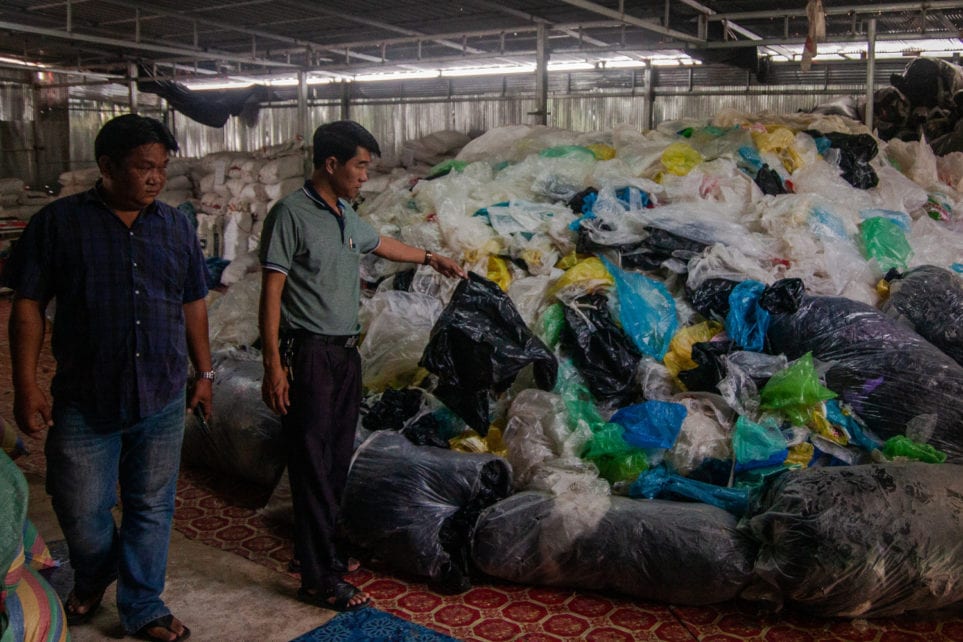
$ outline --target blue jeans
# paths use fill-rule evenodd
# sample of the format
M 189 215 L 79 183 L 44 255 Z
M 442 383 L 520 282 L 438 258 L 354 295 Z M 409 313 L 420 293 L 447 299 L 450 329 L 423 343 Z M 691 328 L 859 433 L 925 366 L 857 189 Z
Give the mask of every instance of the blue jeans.
M 54 407 L 54 424 L 46 440 L 47 489 L 68 545 L 71 563 L 75 571 L 75 592 L 86 598 L 117 580 L 117 603 L 123 628 L 132 634 L 155 618 L 167 615 L 169 611 L 160 598 L 164 585 L 185 419 L 185 398 L 183 393 L 158 413 L 138 421 L 124 416 L 108 419 L 89 417 L 74 406 Z M 118 499 L 119 482 L 122 516 L 119 529 L 111 512 Z

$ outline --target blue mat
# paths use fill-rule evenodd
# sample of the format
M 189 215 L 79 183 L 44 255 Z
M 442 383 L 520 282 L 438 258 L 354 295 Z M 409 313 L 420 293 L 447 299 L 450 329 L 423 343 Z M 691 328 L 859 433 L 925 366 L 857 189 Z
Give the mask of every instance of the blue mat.
M 450 637 L 369 606 L 358 610 L 340 613 L 327 623 L 297 638 L 290 642 L 368 642 L 373 640 L 397 642 L 416 641 L 425 642 L 458 642 L 455 638 Z

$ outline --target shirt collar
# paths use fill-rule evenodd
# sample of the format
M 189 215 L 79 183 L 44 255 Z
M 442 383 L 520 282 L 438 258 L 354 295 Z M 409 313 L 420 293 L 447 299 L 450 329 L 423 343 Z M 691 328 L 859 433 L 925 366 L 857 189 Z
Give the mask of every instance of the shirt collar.
M 310 180 L 306 180 L 302 189 L 306 196 L 321 208 L 339 216 L 343 214 L 344 204 L 340 198 L 337 199 L 338 209 L 336 213 L 325 200 L 320 196 Z
M 103 193 L 103 184 L 102 179 L 98 179 L 93 187 L 82 194 L 85 203 L 96 203 L 111 211 L 113 211 L 106 202 Z M 142 213 L 147 214 L 162 214 L 162 210 L 158 206 L 158 201 L 155 199 L 151 204 L 144 208 Z

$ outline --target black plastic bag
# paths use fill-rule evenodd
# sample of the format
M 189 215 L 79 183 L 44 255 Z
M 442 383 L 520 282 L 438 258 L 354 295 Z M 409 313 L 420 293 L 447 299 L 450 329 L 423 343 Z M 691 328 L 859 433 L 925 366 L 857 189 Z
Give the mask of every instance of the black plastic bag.
M 881 310 L 888 316 L 900 322 L 905 322 L 918 333 L 963 366 L 963 279 L 950 271 L 931 265 L 925 265 L 913 269 L 901 275 L 890 276 L 890 296 L 881 304 Z
M 379 431 L 371 435 L 357 450 L 349 472 L 339 517 L 342 531 L 350 542 L 395 569 L 430 579 L 437 588 L 448 592 L 466 590 L 470 585 L 468 560 L 473 529 L 480 511 L 510 494 L 512 485 L 511 468 L 505 460 L 489 454 L 469 454 L 429 447 L 414 446 L 402 435 L 387 431 Z
M 509 297 L 494 283 L 471 272 L 468 278 L 459 283 L 445 309 L 433 328 L 419 365 L 439 376 L 439 383 L 434 392 L 435 396 L 466 421 L 468 425 L 484 436 L 489 426 L 491 392 L 500 393 L 506 390 L 526 365 L 533 364 L 536 384 L 540 389 L 551 390 L 556 382 L 558 365 L 555 356 L 528 328 Z
M 603 245 L 591 239 L 588 230 L 580 228 L 576 248 L 577 253 L 596 253 L 600 250 L 613 249 L 619 253 L 621 266 L 625 269 L 648 270 L 657 270 L 669 259 L 678 259 L 679 267 L 684 268 L 689 259 L 702 253 L 708 245 L 653 226 L 644 226 L 648 236 L 643 240 L 627 244 Z
M 738 282 L 721 278 L 710 278 L 703 281 L 701 285 L 693 290 L 686 286 L 686 294 L 693 307 L 707 319 L 725 319 L 730 309 L 729 297 Z
M 963 601 L 963 466 L 915 463 L 815 468 L 778 476 L 763 494 L 763 510 L 749 521 L 747 531 L 762 544 L 755 562 L 757 581 L 742 594 L 744 598 L 767 601 L 778 606 L 785 602 L 819 616 L 866 617 L 894 616 L 904 612 L 938 609 Z
M 601 401 L 613 400 L 625 405 L 634 399 L 638 390 L 636 379 L 636 371 L 642 356 L 632 341 L 620 327 L 616 325 L 608 310 L 606 297 L 601 294 L 594 294 L 578 299 L 573 306 L 565 306 L 564 313 L 566 322 L 562 332 L 562 346 L 571 356 L 574 364 L 595 396 Z
M 736 597 L 750 579 L 756 545 L 736 530 L 737 519 L 722 509 L 704 504 L 568 493 L 559 497 L 537 492 L 523 492 L 501 501 L 480 514 L 471 553 L 476 566 L 491 576 L 523 584 L 568 587 L 591 590 L 615 591 L 642 599 L 682 605 L 698 605 L 722 602 Z
M 740 349 L 736 343 L 731 341 L 711 341 L 709 342 L 699 342 L 692 345 L 691 358 L 697 364 L 697 368 L 681 371 L 677 375 L 688 391 L 701 391 L 718 393 L 717 383 L 726 376 L 726 369 L 723 358 L 730 353 Z
M 219 375 L 213 385 L 216 408 L 210 423 L 200 421 L 196 416 L 189 413 L 186 420 L 182 457 L 185 463 L 211 469 L 250 481 L 271 489 L 277 482 L 285 466 L 286 458 L 281 438 L 281 419 L 262 402 L 260 393 L 263 376 L 263 365 L 259 354 L 232 349 L 214 354 L 212 362 Z
M 883 439 L 905 434 L 915 440 L 928 443 L 945 452 L 952 459 L 963 459 L 963 367 L 915 332 L 895 322 L 870 305 L 840 297 L 804 296 L 797 313 L 771 315 L 767 337 L 773 353 L 785 353 L 789 359 L 795 359 L 811 351 L 816 359 L 831 364 L 825 376 L 826 386 L 850 404 L 869 429 Z
M 878 177 L 875 171 L 869 163 L 878 154 L 878 147 L 875 138 L 869 134 L 849 134 L 834 132 L 824 134 L 816 131 L 810 130 L 806 132 L 814 137 L 824 137 L 830 142 L 831 147 L 839 149 L 840 153 L 839 166 L 842 171 L 842 177 L 854 187 L 862 189 L 868 189 L 878 185 Z
M 769 167 L 768 164 L 763 164 L 759 170 L 754 180 L 765 195 L 777 195 L 786 194 L 787 192 L 781 178 L 777 172 Z

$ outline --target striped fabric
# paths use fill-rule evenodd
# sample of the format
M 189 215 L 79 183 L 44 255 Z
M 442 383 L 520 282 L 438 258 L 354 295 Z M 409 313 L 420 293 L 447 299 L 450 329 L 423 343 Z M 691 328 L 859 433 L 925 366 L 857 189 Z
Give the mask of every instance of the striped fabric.
M 58 567 L 60 564 L 51 554 L 44 540 L 39 534 L 32 521 L 28 519 L 24 521 L 23 536 L 24 558 L 31 568 L 38 571 Z
M 0 642 L 65 642 L 70 640 L 63 606 L 54 589 L 34 570 L 28 566 L 24 566 L 25 571 L 15 590 L 7 595 L 5 604 L 7 627 L 0 638 Z
M 7 421 L 2 417 L 0 417 L 0 447 L 11 459 L 15 459 L 26 452 L 24 444 L 13 423 Z

